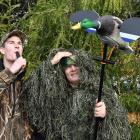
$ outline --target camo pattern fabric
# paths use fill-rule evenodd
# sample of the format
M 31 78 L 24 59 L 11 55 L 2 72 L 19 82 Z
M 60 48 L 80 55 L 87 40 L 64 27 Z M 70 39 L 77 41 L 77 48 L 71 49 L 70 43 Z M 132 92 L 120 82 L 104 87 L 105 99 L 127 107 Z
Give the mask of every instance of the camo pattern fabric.
M 8 70 L 9 69 L 2 69 L 0 73 L 0 140 L 29 140 L 30 136 L 28 132 L 28 124 L 22 119 L 21 118 L 21 114 L 19 111 L 19 98 L 21 90 L 21 82 L 15 80 L 16 76 L 11 74 Z

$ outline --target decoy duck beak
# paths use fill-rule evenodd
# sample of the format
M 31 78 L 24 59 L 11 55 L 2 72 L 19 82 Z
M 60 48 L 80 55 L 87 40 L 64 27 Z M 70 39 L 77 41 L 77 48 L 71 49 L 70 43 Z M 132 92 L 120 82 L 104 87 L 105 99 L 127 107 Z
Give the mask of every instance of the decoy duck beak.
M 81 23 L 79 21 L 77 24 L 71 27 L 71 29 L 76 30 L 81 29 Z

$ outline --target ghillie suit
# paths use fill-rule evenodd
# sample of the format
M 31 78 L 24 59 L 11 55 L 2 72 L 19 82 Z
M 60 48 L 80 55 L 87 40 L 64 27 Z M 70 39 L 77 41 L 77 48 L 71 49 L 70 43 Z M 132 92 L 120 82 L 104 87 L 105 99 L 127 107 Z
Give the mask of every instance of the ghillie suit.
M 21 93 L 21 89 L 24 73 L 24 72 L 18 75 L 13 75 L 8 69 L 4 68 L 3 62 L 4 61 L 0 60 L 0 140 L 27 140 L 29 139 L 28 127 L 28 123 L 26 123 L 26 121 L 22 119 L 21 114 L 19 110 L 19 97 Z
M 62 65 L 59 64 L 52 66 L 50 61 L 55 54 L 59 51 L 65 51 L 62 49 L 57 50 L 53 50 L 48 57 L 48 59 L 41 64 L 32 74 L 25 86 L 25 88 L 22 95 L 24 108 L 28 114 L 29 120 L 31 124 L 36 127 L 39 131 L 44 133 L 46 140 L 90 140 L 91 136 L 94 135 L 94 128 L 95 122 L 94 111 L 95 103 L 97 98 L 99 78 L 98 70 L 92 56 L 89 55 L 81 50 L 69 50 L 79 58 L 77 63 L 80 68 L 80 84 L 78 88 L 73 88 L 69 85 L 67 80 L 64 74 Z M 105 102 L 107 110 L 107 116 L 100 122 L 97 136 L 97 140 L 130 140 L 130 129 L 129 124 L 127 118 L 127 113 L 119 103 L 116 97 L 112 91 L 108 89 L 104 85 L 102 100 Z

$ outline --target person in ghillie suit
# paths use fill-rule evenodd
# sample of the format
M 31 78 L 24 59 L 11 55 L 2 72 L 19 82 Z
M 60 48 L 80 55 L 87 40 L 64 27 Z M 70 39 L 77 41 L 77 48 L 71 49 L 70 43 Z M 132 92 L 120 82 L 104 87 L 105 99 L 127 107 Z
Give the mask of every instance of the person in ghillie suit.
M 23 79 L 25 72 L 26 63 L 26 59 L 22 56 L 26 38 L 26 35 L 21 31 L 16 29 L 3 36 L 0 43 L 0 53 L 2 54 L 2 58 L 0 60 L 0 140 L 27 140 L 29 139 L 28 130 L 28 123 L 24 120 L 22 119 L 19 104 L 19 98 L 21 94 Z
M 29 119 L 31 125 L 39 132 L 43 134 L 46 140 L 90 140 L 94 133 L 95 117 L 99 117 L 103 119 L 100 122 L 97 134 L 97 140 L 131 140 L 130 135 L 131 129 L 127 117 L 127 112 L 121 105 L 111 89 L 104 85 L 103 92 L 102 101 L 97 103 L 97 98 L 99 83 L 99 78 L 98 69 L 92 56 L 86 52 L 79 50 L 72 49 L 66 50 L 61 48 L 53 50 L 49 55 L 48 59 L 41 64 L 32 74 L 24 87 L 23 94 L 22 98 L 24 102 L 21 102 L 24 106 L 23 110 L 27 112 Z

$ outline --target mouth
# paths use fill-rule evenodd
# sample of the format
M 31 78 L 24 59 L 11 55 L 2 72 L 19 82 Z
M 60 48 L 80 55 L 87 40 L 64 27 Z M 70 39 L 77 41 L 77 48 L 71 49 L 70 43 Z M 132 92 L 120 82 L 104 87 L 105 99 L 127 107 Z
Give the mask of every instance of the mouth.
M 72 78 L 73 77 L 77 76 L 76 72 L 75 74 L 71 74 Z
M 78 72 L 73 72 L 75 73 L 71 73 L 71 77 L 79 77 L 79 76 Z

